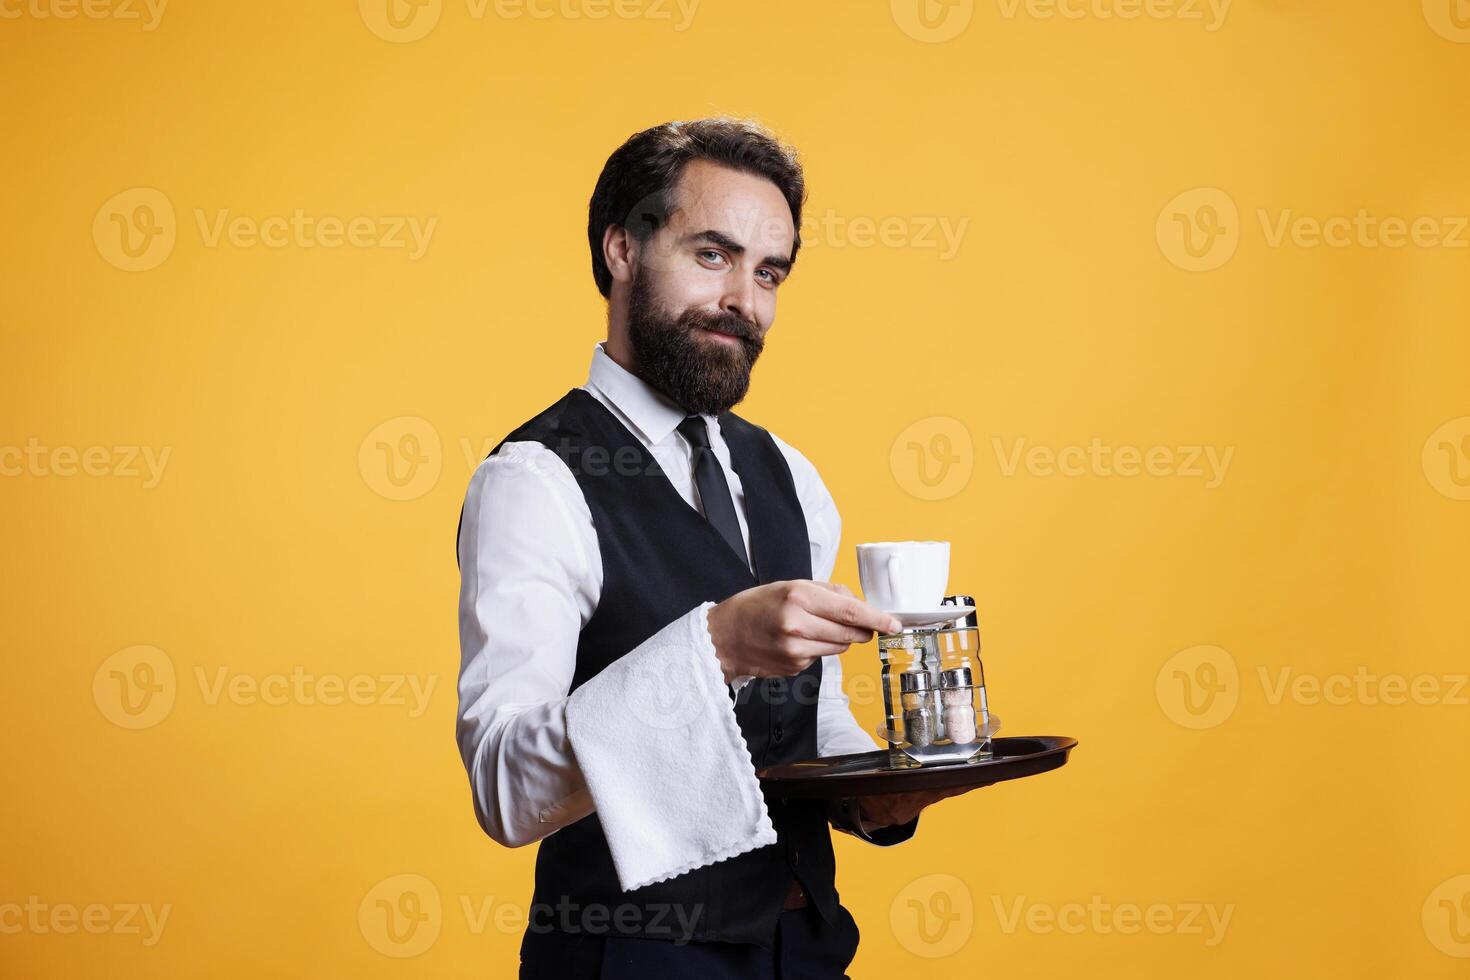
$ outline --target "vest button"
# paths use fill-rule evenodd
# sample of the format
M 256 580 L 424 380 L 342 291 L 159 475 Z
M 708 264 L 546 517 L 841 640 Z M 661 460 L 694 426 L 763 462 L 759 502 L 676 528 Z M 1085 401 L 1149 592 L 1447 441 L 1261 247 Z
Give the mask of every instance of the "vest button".
M 783 738 L 783 729 L 782 725 L 778 723 L 775 727 L 773 733 L 772 738 L 775 743 L 780 743 Z
M 799 850 L 797 847 L 793 846 L 790 850 L 789 858 L 790 862 L 793 866 L 797 865 L 799 861 Z

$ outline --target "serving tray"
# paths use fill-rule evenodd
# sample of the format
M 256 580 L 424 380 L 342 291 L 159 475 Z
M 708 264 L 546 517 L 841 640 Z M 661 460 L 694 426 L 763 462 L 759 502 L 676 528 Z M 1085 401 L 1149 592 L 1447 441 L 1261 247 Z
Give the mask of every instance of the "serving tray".
M 826 757 L 773 766 L 756 772 L 764 788 L 783 798 L 835 798 L 961 788 L 976 788 L 1047 772 L 1065 765 L 1078 740 L 1063 736 L 993 737 L 993 757 L 988 760 L 907 767 L 893 767 L 889 750 Z

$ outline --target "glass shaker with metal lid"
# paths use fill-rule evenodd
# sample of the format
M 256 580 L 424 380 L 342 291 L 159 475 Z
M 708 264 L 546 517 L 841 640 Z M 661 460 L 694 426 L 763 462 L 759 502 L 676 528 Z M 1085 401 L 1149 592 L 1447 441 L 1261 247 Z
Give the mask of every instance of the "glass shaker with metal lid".
M 879 730 L 890 750 L 890 765 L 901 768 L 919 765 L 972 762 L 991 757 L 991 738 L 999 728 L 999 720 L 990 714 L 980 653 L 978 617 L 973 610 L 953 621 L 923 628 L 907 628 L 896 634 L 882 634 L 878 639 L 886 722 Z M 961 594 L 946 597 L 943 605 L 974 606 L 972 598 Z

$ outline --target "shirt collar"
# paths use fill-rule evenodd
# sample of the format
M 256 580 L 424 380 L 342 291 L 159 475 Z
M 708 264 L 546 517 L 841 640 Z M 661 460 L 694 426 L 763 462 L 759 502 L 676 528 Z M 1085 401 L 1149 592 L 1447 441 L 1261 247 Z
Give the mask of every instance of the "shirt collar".
M 602 341 L 595 345 L 586 386 L 595 388 L 613 404 L 639 432 L 649 445 L 658 445 L 666 439 L 689 413 L 662 393 L 617 363 L 606 352 Z M 708 425 L 714 424 L 709 416 L 705 416 Z

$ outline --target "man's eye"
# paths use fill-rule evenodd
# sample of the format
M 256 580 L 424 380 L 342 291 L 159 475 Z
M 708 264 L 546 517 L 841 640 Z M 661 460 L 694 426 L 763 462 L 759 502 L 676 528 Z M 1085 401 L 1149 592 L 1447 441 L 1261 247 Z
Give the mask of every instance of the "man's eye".
M 696 253 L 702 258 L 706 258 L 709 262 L 718 263 L 723 260 L 723 254 L 715 250 L 706 249 Z
M 765 276 L 768 283 L 773 286 L 780 285 L 781 279 L 779 276 L 770 270 L 766 269 L 760 269 L 757 274 Z

